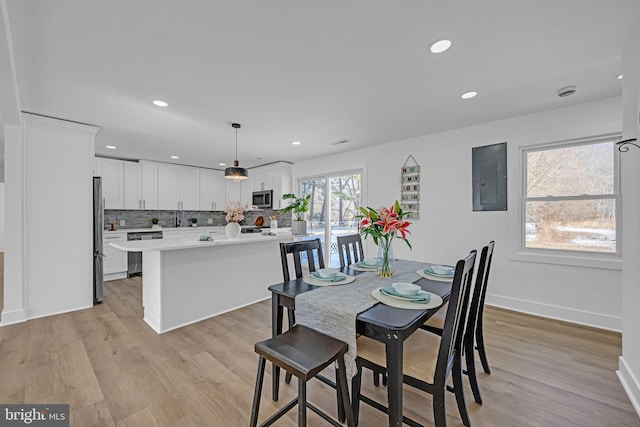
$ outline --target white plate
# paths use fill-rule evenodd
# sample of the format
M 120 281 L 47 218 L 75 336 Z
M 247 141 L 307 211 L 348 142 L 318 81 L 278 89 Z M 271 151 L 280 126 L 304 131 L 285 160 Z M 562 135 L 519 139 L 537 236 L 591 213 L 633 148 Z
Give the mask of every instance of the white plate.
M 453 281 L 453 277 L 449 277 L 449 278 L 436 275 L 425 272 L 423 268 L 415 272 L 421 277 L 425 278 L 429 280 L 444 282 L 449 282 L 449 283 Z
M 429 266 L 425 268 L 425 272 L 431 275 L 433 275 L 445 278 L 453 278 L 455 271 L 456 270 L 452 270 L 451 273 L 447 274 L 442 274 L 435 272 L 432 268 L 432 266 Z
M 306 276 L 303 276 L 303 281 L 308 284 L 316 286 L 335 286 L 344 285 L 352 282 L 355 280 L 355 276 L 351 276 L 345 275 L 345 279 L 337 282 L 333 282 L 325 279 L 318 279 L 310 275 Z
M 440 306 L 443 304 L 443 300 L 437 295 L 432 293 L 429 303 L 424 304 L 407 301 L 405 301 L 388 296 L 379 291 L 382 288 L 377 288 L 372 291 L 371 295 L 377 300 L 381 302 L 386 305 L 397 308 L 408 309 L 421 310 L 432 309 Z
M 334 281 L 335 279 L 342 278 L 346 277 L 347 276 L 343 273 L 339 272 L 332 278 L 322 278 L 318 272 L 312 272 L 311 275 L 313 278 L 318 280 L 325 281 Z
M 364 271 L 362 272 L 369 271 L 376 271 L 376 266 L 367 266 L 359 265 L 356 263 L 354 263 L 349 265 L 349 268 L 356 271 Z

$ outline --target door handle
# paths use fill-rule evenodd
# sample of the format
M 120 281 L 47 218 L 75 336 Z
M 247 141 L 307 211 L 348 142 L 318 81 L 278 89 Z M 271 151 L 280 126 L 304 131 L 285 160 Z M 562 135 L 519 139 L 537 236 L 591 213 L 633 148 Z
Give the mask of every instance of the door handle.
M 143 205 L 143 209 L 146 209 L 146 200 L 142 200 Z

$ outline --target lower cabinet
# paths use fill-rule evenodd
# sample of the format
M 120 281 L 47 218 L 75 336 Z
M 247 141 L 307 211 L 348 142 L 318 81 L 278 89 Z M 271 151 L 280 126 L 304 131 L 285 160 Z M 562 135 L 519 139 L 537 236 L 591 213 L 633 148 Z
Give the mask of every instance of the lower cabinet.
M 115 232 L 107 233 L 105 232 L 103 236 L 103 252 L 104 256 L 103 261 L 104 281 L 126 278 L 127 274 L 128 264 L 127 253 L 112 247 L 108 243 L 115 242 L 127 241 L 127 232 Z

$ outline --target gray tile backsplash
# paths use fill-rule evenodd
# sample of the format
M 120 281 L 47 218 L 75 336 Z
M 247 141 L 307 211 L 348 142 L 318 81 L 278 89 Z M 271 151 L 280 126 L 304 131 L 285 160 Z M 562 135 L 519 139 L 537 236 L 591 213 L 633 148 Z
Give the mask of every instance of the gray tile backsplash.
M 114 229 L 121 229 L 151 228 L 152 223 L 151 221 L 154 217 L 158 218 L 160 226 L 167 227 L 175 227 L 178 217 L 183 227 L 191 226 L 190 219 L 194 217 L 198 219 L 198 226 L 226 226 L 225 211 L 176 211 L 154 210 L 105 210 L 104 215 L 105 229 L 110 229 L 110 223 L 116 223 Z M 245 212 L 245 219 L 240 225 L 254 225 L 258 217 L 262 216 L 264 221 L 263 226 L 268 226 L 270 221 L 270 216 L 275 216 L 278 222 L 278 227 L 291 227 L 291 214 L 281 214 L 276 210 L 258 210 Z M 121 220 L 125 220 L 125 227 L 119 225 Z M 208 219 L 212 219 L 213 223 L 209 224 Z

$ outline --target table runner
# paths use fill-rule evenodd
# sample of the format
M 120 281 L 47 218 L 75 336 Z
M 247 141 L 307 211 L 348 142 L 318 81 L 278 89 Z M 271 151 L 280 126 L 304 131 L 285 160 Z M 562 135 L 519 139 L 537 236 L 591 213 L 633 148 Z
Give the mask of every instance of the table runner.
M 296 322 L 338 339 L 347 343 L 349 347 L 348 353 L 345 357 L 346 371 L 348 378 L 352 378 L 357 372 L 356 359 L 357 354 L 356 341 L 356 316 L 379 302 L 371 295 L 372 289 L 390 285 L 395 282 L 414 282 L 420 278 L 415 271 L 421 268 L 425 268 L 426 263 L 410 261 L 397 261 L 395 274 L 390 278 L 381 278 L 374 272 L 368 272 L 357 275 L 355 282 L 342 286 L 323 287 L 297 295 L 295 299 L 295 310 Z

